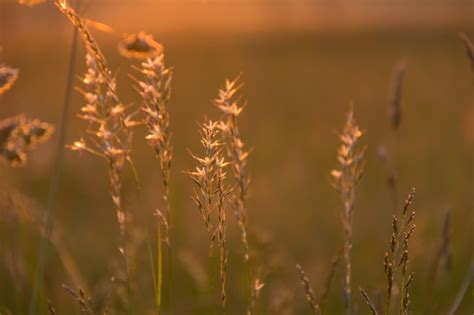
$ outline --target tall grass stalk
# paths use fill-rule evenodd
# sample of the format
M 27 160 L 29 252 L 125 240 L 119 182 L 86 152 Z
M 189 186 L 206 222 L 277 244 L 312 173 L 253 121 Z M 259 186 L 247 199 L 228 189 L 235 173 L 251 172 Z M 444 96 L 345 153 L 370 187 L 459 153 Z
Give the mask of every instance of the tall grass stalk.
M 70 110 L 70 105 L 77 53 L 77 45 L 78 29 L 74 26 L 72 37 L 69 56 L 68 67 L 66 77 L 66 84 L 61 116 L 58 131 L 59 137 L 57 145 L 54 165 L 49 185 L 48 202 L 45 216 L 44 231 L 40 243 L 33 287 L 29 308 L 29 314 L 32 315 L 36 313 L 40 288 L 42 284 L 44 271 L 48 252 L 48 244 L 53 228 L 52 219 L 53 211 L 56 205 L 61 172 L 64 156 L 64 150 L 66 129 Z M 82 0 L 76 0 L 76 8 L 78 11 Z
M 219 90 L 218 95 L 214 102 L 218 108 L 223 114 L 223 118 L 219 125 L 225 143 L 228 156 L 232 163 L 233 175 L 236 185 L 232 199 L 232 206 L 239 226 L 241 231 L 241 236 L 244 252 L 244 259 L 247 271 L 246 278 L 246 287 L 248 294 L 248 305 L 247 314 L 253 315 L 254 294 L 255 290 L 254 281 L 258 280 L 253 278 L 249 251 L 248 232 L 248 218 L 247 197 L 250 180 L 247 168 L 247 162 L 249 153 L 241 136 L 238 123 L 238 118 L 245 106 L 239 104 L 241 100 L 238 93 L 242 85 L 238 83 L 239 77 L 231 81 L 226 80 L 223 88 Z
M 107 65 L 107 61 L 94 38 L 81 17 L 69 4 L 67 0 L 56 0 L 55 3 L 60 12 L 70 20 L 73 25 L 77 28 L 83 39 L 87 49 L 86 62 L 87 70 L 82 80 L 84 90 L 79 89 L 84 98 L 85 104 L 81 109 L 81 114 L 77 116 L 88 123 L 85 133 L 87 137 L 74 142 L 69 148 L 74 151 L 85 152 L 106 160 L 108 167 L 110 186 L 110 195 L 115 208 L 117 220 L 119 225 L 121 242 L 119 249 L 124 261 L 129 313 L 133 312 L 132 294 L 130 280 L 130 267 L 127 255 L 126 226 L 126 215 L 122 203 L 122 174 L 126 162 L 132 165 L 131 154 L 132 128 L 141 123 L 133 120 L 135 113 L 127 114 L 128 108 L 120 102 L 116 89 L 116 83 Z
M 365 147 L 359 149 L 359 143 L 362 133 L 355 121 L 352 108 L 347 117 L 346 123 L 340 138 L 342 143 L 337 152 L 337 159 L 339 163 L 339 168 L 331 172 L 333 180 L 333 186 L 339 191 L 343 206 L 343 211 L 342 220 L 344 236 L 344 253 L 343 251 L 345 273 L 344 278 L 344 302 L 345 314 L 348 315 L 352 314 L 351 297 L 351 274 L 352 266 L 351 261 L 352 239 L 352 229 L 353 213 L 356 194 L 356 189 L 360 181 L 365 165 L 364 157 Z
M 219 275 L 220 283 L 222 312 L 226 313 L 226 304 L 227 300 L 226 287 L 228 252 L 226 240 L 226 234 L 227 224 L 225 210 L 226 212 L 228 195 L 232 192 L 232 188 L 228 186 L 224 183 L 226 177 L 225 168 L 228 164 L 222 155 L 222 149 L 223 143 L 217 139 L 219 131 L 218 127 L 218 123 L 210 120 L 201 126 L 201 143 L 206 153 L 201 157 L 191 154 L 198 164 L 194 171 L 190 171 L 186 172 L 195 184 L 194 194 L 192 198 L 202 217 L 206 228 L 210 237 L 210 265 L 212 265 L 212 251 L 214 242 L 217 242 L 219 249 Z
M 145 116 L 145 121 L 148 131 L 146 138 L 154 151 L 159 162 L 164 190 L 163 198 L 165 207 L 165 212 L 164 216 L 158 209 L 156 213 L 160 223 L 165 231 L 165 235 L 164 240 L 167 246 L 168 293 L 170 311 L 173 312 L 173 281 L 171 229 L 170 178 L 173 153 L 172 141 L 172 135 L 170 125 L 170 118 L 168 107 L 171 95 L 172 70 L 166 67 L 164 61 L 164 54 L 160 52 L 159 56 L 147 58 L 141 62 L 141 67 L 136 69 L 141 73 L 141 79 L 135 79 L 138 86 L 136 87 L 142 97 L 142 104 L 141 108 Z M 152 41 L 151 37 L 146 37 L 153 45 L 150 44 L 151 47 L 159 47 L 158 43 Z M 161 238 L 156 241 L 161 243 L 162 242 Z

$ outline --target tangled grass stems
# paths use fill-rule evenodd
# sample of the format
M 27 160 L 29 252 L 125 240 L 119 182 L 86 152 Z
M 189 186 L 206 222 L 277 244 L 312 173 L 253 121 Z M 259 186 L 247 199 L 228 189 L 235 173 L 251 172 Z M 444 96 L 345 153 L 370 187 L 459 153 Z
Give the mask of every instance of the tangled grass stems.
M 359 143 L 362 133 L 355 121 L 352 108 L 347 117 L 346 123 L 342 133 L 339 137 L 342 143 L 337 152 L 337 159 L 340 165 L 339 167 L 331 172 L 333 180 L 333 185 L 340 194 L 343 206 L 342 222 L 344 235 L 344 267 L 345 271 L 344 280 L 344 299 L 345 315 L 351 315 L 351 273 L 352 227 L 353 213 L 356 194 L 356 189 L 360 181 L 365 166 L 364 155 L 366 147 L 359 148 Z

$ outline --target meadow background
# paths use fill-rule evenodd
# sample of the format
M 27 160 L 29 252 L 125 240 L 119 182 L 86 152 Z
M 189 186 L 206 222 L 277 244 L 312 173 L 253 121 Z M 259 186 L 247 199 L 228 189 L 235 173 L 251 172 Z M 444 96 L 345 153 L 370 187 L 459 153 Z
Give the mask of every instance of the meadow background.
M 259 314 L 310 314 L 294 264 L 302 264 L 317 293 L 323 285 L 332 259 L 342 244 L 339 195 L 330 185 L 328 172 L 336 166 L 337 133 L 342 127 L 351 99 L 359 125 L 367 132 L 363 142 L 368 144 L 366 169 L 358 192 L 354 217 L 353 286 L 361 285 L 374 297 L 385 288 L 382 260 L 388 245 L 393 207 L 387 183 L 387 170 L 377 156 L 380 146 L 387 148 L 397 170 L 398 196 L 401 202 L 414 185 L 418 190 L 415 202 L 417 230 L 411 248 L 412 269 L 417 273 L 412 289 L 414 314 L 422 314 L 427 304 L 435 307 L 431 314 L 444 314 L 451 305 L 474 253 L 474 76 L 458 33 L 462 31 L 474 38 L 474 5 L 472 1 L 400 1 L 396 5 L 386 1 L 271 1 L 217 0 L 197 1 L 104 0 L 87 2 L 84 16 L 111 25 L 113 33 L 93 31 L 113 70 L 117 71 L 119 94 L 126 103 L 140 102 L 127 74 L 133 72 L 128 61 L 117 53 L 116 46 L 123 34 L 145 30 L 165 46 L 166 63 L 174 67 L 173 94 L 170 109 L 174 143 L 174 157 L 171 182 L 173 219 L 176 314 L 206 314 L 209 305 L 206 284 L 207 234 L 190 197 L 192 184 L 183 172 L 195 165 L 186 150 L 198 151 L 199 137 L 196 123 L 206 116 L 217 119 L 220 115 L 211 102 L 226 78 L 233 78 L 242 73 L 244 99 L 249 102 L 240 120 L 243 137 L 253 150 L 249 162 L 252 179 L 249 198 L 250 241 L 256 269 L 260 269 L 265 286 L 258 302 Z M 20 78 L 11 91 L 0 97 L 0 118 L 23 113 L 57 124 L 60 118 L 72 30 L 70 23 L 49 3 L 28 9 L 11 0 L 2 0 L 0 7 L 0 61 L 20 69 Z M 119 232 L 108 192 L 108 179 L 104 161 L 66 151 L 57 206 L 53 215 L 65 246 L 90 290 L 99 301 L 106 296 L 120 257 L 117 248 Z M 25 315 L 31 291 L 39 239 L 38 226 L 47 202 L 48 186 L 58 134 L 51 141 L 35 150 L 26 168 L 14 169 L 0 165 L 0 312 Z M 137 133 L 133 153 L 138 172 L 140 189 L 128 169 L 124 186 L 125 206 L 134 218 L 136 314 L 152 314 L 153 296 L 145 237 L 154 227 L 152 211 L 162 203 L 160 172 L 153 153 L 145 143 L 143 130 Z M 61 314 L 72 314 L 76 307 L 60 284 L 74 285 L 66 275 L 55 250 L 51 249 L 41 296 L 44 310 L 49 298 Z M 229 314 L 242 314 L 245 309 L 244 274 L 238 228 L 233 224 L 229 232 Z M 391 128 L 388 116 L 388 98 L 393 67 L 402 59 L 406 64 L 401 125 L 396 134 Z M 436 283 L 428 282 L 428 270 L 441 240 L 444 214 L 449 207 L 452 215 L 451 235 L 452 269 L 439 272 Z M 67 144 L 79 137 L 82 124 L 75 116 L 83 104 L 80 95 L 74 92 L 67 128 Z M 342 312 L 342 272 L 337 273 L 325 310 L 328 315 Z M 472 314 L 474 307 L 474 289 L 471 285 L 458 314 Z M 78 44 L 77 75 L 84 73 L 84 45 Z M 364 300 L 354 291 L 360 314 L 367 314 Z M 425 296 L 428 287 L 435 287 L 432 298 Z

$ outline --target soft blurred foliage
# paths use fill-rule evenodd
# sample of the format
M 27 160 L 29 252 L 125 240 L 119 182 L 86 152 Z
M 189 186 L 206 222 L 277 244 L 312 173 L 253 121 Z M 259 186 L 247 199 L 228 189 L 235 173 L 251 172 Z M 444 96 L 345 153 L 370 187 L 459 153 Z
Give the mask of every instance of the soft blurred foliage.
M 337 192 L 330 186 L 329 173 L 336 166 L 337 131 L 342 128 L 351 99 L 359 125 L 366 131 L 367 165 L 358 191 L 354 215 L 353 278 L 355 301 L 361 314 L 366 314 L 365 303 L 355 288 L 361 284 L 373 298 L 384 293 L 385 283 L 382 261 L 389 242 L 393 202 L 387 182 L 388 171 L 377 155 L 383 145 L 396 171 L 399 201 L 416 185 L 417 228 L 411 248 L 411 263 L 416 276 L 412 289 L 413 308 L 418 315 L 430 304 L 438 315 L 449 308 L 466 273 L 474 248 L 474 78 L 458 31 L 462 31 L 474 39 L 473 2 L 436 3 L 403 1 L 392 8 L 388 1 L 363 1 L 351 6 L 345 1 L 326 2 L 244 1 L 110 1 L 83 1 L 83 16 L 112 27 L 113 33 L 92 29 L 118 79 L 118 92 L 127 104 L 137 105 L 139 98 L 128 75 L 134 72 L 128 60 L 119 55 L 115 47 L 125 34 L 145 30 L 164 46 L 167 64 L 174 67 L 173 93 L 170 110 L 175 152 L 171 180 L 173 220 L 176 314 L 204 314 L 209 308 L 209 294 L 206 281 L 208 244 L 206 231 L 190 198 L 192 184 L 182 171 L 194 167 L 187 149 L 199 153 L 199 135 L 196 123 L 206 117 L 219 119 L 219 112 L 211 103 L 226 78 L 233 78 L 242 73 L 244 99 L 249 102 L 241 116 L 241 130 L 248 146 L 253 148 L 249 161 L 252 179 L 249 198 L 250 242 L 255 269 L 260 271 L 265 284 L 257 308 L 261 314 L 309 314 L 295 265 L 302 264 L 317 294 L 321 290 L 333 256 L 337 253 L 342 243 L 341 206 Z M 0 96 L 0 119 L 23 113 L 58 125 L 63 101 L 72 28 L 50 2 L 27 9 L 12 0 L 2 0 L 0 7 L 0 61 L 21 70 L 18 80 L 9 92 Z M 67 151 L 61 178 L 58 206 L 54 210 L 54 224 L 61 232 L 61 250 L 67 251 L 79 270 L 88 291 L 100 304 L 114 285 L 110 280 L 120 266 L 118 226 L 110 199 L 105 161 Z M 28 165 L 17 170 L 0 165 L 0 313 L 25 314 L 27 310 L 58 134 L 31 154 Z M 126 211 L 133 215 L 131 245 L 135 252 L 133 281 L 137 314 L 152 314 L 153 294 L 146 239 L 155 229 L 154 209 L 162 206 L 161 178 L 156 158 L 144 139 L 144 129 L 135 133 L 133 154 L 139 182 L 128 169 L 124 189 Z M 48 259 L 45 284 L 40 294 L 44 310 L 49 299 L 61 314 L 72 314 L 74 302 L 60 284 L 74 286 L 61 263 L 59 250 L 53 246 Z M 232 217 L 229 240 L 229 314 L 243 314 L 245 307 L 245 273 L 238 229 Z M 428 282 L 428 270 L 441 243 L 443 219 L 447 207 L 452 210 L 451 242 L 453 257 L 451 270 L 440 269 L 435 283 Z M 400 127 L 393 132 L 388 114 L 392 70 L 402 59 L 406 66 Z M 85 125 L 74 116 L 82 105 L 79 93 L 73 93 L 71 112 L 67 122 L 67 144 L 80 137 Z M 342 312 L 342 275 L 339 270 L 325 308 L 328 315 Z M 471 286 L 458 314 L 470 314 L 474 308 L 474 293 Z M 84 49 L 81 42 L 76 63 L 77 77 L 84 73 Z M 430 299 L 424 294 L 430 286 L 435 291 Z M 120 289 L 113 305 L 119 305 Z

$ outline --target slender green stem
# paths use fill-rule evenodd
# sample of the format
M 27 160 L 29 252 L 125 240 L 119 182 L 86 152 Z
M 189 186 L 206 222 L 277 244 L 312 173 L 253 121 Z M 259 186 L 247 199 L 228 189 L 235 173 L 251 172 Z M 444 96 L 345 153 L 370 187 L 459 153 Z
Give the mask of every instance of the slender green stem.
M 161 228 L 160 224 L 158 224 L 157 233 L 157 270 L 158 268 L 157 277 L 157 281 L 156 279 L 157 284 L 156 301 L 158 309 L 158 314 L 162 313 L 161 312 L 161 307 L 162 285 L 162 245 Z

